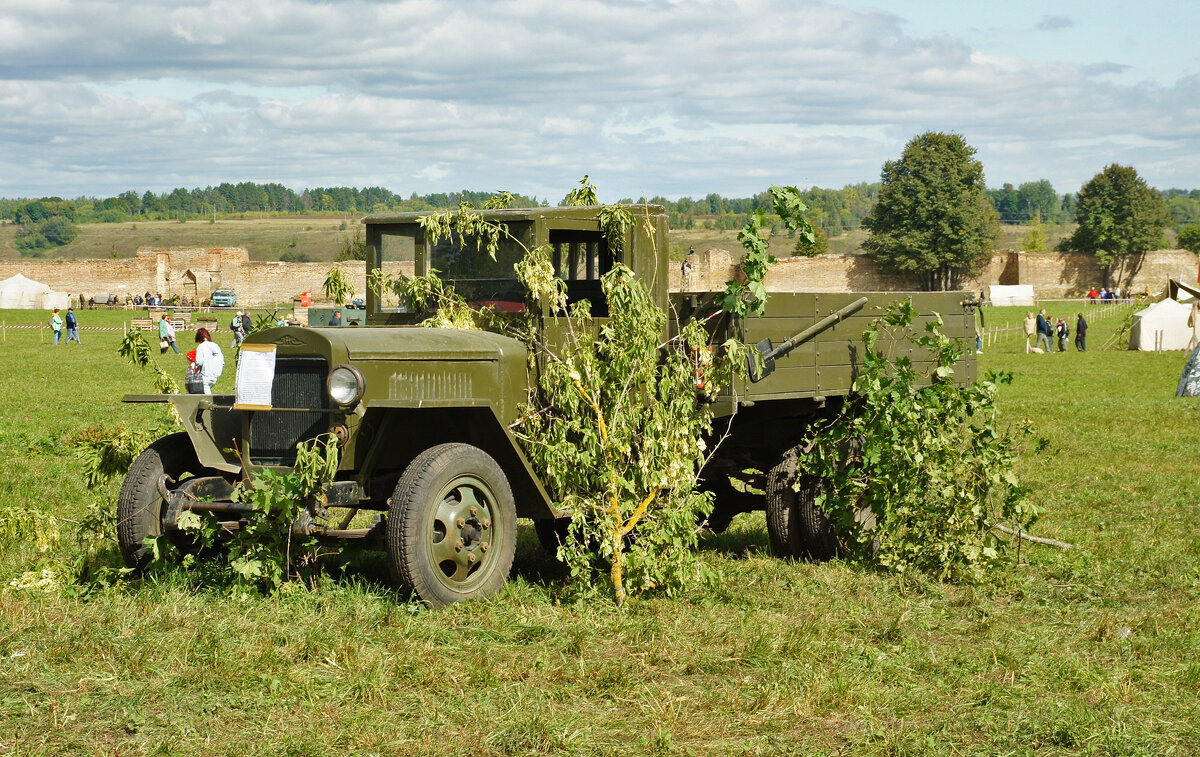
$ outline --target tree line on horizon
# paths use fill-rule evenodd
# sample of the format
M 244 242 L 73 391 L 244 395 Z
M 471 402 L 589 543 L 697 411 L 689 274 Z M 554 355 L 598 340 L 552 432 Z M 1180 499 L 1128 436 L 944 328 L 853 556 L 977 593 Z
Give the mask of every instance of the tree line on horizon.
M 931 218 L 949 212 L 972 217 L 971 224 L 1030 224 L 1036 237 L 1044 225 L 1080 222 L 1080 200 L 1087 201 L 1091 181 L 1077 193 L 1059 194 L 1047 179 L 990 189 L 984 185 L 982 164 L 972 158 L 974 151 L 959 136 L 928 133 L 915 138 L 906 148 L 906 155 L 917 164 L 958 151 L 950 166 L 940 166 L 932 181 L 946 183 L 945 176 L 957 175 L 969 191 L 949 186 L 952 202 L 940 202 L 937 188 L 913 180 L 912 167 L 888 161 L 878 182 L 847 185 L 839 189 L 811 188 L 799 192 L 819 241 L 804 248 L 798 242 L 795 254 L 810 255 L 826 251 L 828 238 L 865 227 L 872 234 L 863 247 L 886 265 L 897 253 L 887 241 L 887 216 L 903 212 Z M 476 191 L 403 196 L 383 187 L 316 187 L 297 192 L 278 183 L 226 182 L 214 187 L 172 190 L 162 193 L 127 191 L 112 197 L 0 199 L 0 220 L 22 226 L 15 239 L 20 254 L 37 258 L 48 248 L 66 245 L 78 235 L 77 223 L 120 223 L 155 220 L 244 217 L 248 214 L 287 216 L 312 214 L 349 215 L 377 212 L 431 211 L 457 208 L 461 202 L 480 206 L 492 193 Z M 768 191 L 750 197 L 730 199 L 713 192 L 702 198 L 623 198 L 620 203 L 651 203 L 665 207 L 673 229 L 739 229 L 756 209 L 772 207 Z M 1154 220 L 1187 236 L 1200 221 L 1200 190 L 1151 189 L 1133 174 L 1162 211 Z M 971 266 L 946 263 L 954 256 L 931 247 L 904 264 L 930 273 L 927 286 L 939 288 L 949 285 Z M 979 258 L 998 235 L 991 229 L 976 238 L 968 257 Z M 536 206 L 549 204 L 533 196 L 516 195 L 513 206 Z M 1096 246 L 1076 233 L 1071 236 L 1072 243 Z M 892 184 L 907 186 L 912 197 L 896 191 Z M 925 265 L 938 256 L 942 263 Z M 927 142 L 924 153 L 918 143 Z M 963 240 L 951 240 L 961 248 Z
M 30 198 L 0 198 L 0 217 L 12 223 L 35 223 L 60 214 L 75 223 L 118 223 L 142 220 L 187 220 L 212 216 L 226 217 L 253 213 L 270 215 L 353 214 L 454 209 L 463 201 L 478 205 L 491 196 L 491 192 L 467 190 L 456 192 L 402 195 L 382 187 L 314 187 L 297 192 L 278 183 L 226 182 L 219 185 L 194 189 L 177 188 L 163 193 L 127 191 L 108 198 L 81 196 L 67 201 L 60 197 Z M 1076 193 L 1059 194 L 1047 179 L 984 190 L 1001 223 L 1023 224 L 1038 218 L 1047 223 L 1069 223 L 1074 221 Z M 701 198 L 685 196 L 674 201 L 662 196 L 621 199 L 620 203 L 647 202 L 664 206 L 671 217 L 672 228 L 695 228 L 701 225 L 720 230 L 737 228 L 758 207 L 770 207 L 767 191 L 749 197 L 731 198 L 712 192 Z M 814 187 L 800 192 L 810 211 L 810 222 L 832 236 L 859 228 L 877 200 L 881 182 L 862 182 L 837 189 Z M 1175 226 L 1200 222 L 1200 190 L 1174 189 L 1159 190 L 1166 201 Z M 549 204 L 534 196 L 518 195 L 514 205 L 539 206 Z

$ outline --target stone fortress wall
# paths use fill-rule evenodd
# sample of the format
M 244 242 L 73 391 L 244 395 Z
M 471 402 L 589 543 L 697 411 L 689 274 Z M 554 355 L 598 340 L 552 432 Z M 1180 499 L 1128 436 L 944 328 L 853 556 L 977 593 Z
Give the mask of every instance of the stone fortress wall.
M 1081 297 L 1093 286 L 1100 288 L 1104 282 L 1104 275 L 1094 256 L 1077 253 L 1003 251 L 992 256 L 979 275 L 965 282 L 962 287 L 969 290 L 983 290 L 992 285 L 1032 285 L 1039 298 Z M 884 273 L 868 256 L 857 254 L 827 254 L 818 257 L 781 259 L 770 269 L 765 282 L 768 291 L 786 292 L 795 291 L 835 292 L 856 291 L 915 291 L 921 288 L 915 275 Z M 1197 281 L 1200 257 L 1183 249 L 1150 251 L 1134 264 L 1112 272 L 1109 285 L 1154 293 L 1164 290 L 1169 277 L 1191 282 Z M 672 267 L 670 285 L 671 291 L 719 291 L 738 271 L 730 253 L 724 250 L 709 250 L 695 255 L 694 270 L 685 276 L 678 265 Z
M 207 299 L 216 288 L 231 288 L 237 293 L 239 306 L 264 306 L 289 302 L 296 294 L 311 290 L 317 299 L 330 266 L 338 265 L 360 296 L 366 289 L 364 264 L 360 261 L 296 263 L 250 261 L 245 248 L 198 248 L 140 249 L 133 259 L 56 260 L 0 260 L 0 281 L 18 273 L 72 295 L 113 293 L 121 297 L 149 292 L 188 297 L 189 301 Z M 1093 256 L 1074 253 L 1033 253 L 1006 251 L 995 254 L 978 277 L 966 282 L 965 289 L 982 289 L 995 284 L 1031 284 L 1040 298 L 1077 297 L 1105 280 Z M 766 283 L 769 291 L 903 291 L 920 289 L 915 276 L 883 273 L 865 254 L 828 254 L 813 258 L 781 259 L 769 272 Z M 1195 282 L 1200 257 L 1184 250 L 1151 251 L 1127 270 L 1115 272 L 1112 284 L 1152 293 L 1163 290 L 1169 276 Z M 671 291 L 718 291 L 738 272 L 730 251 L 714 249 L 695 255 L 694 270 L 684 278 L 679 265 L 671 265 Z
M 250 261 L 245 248 L 201 248 L 139 249 L 133 259 L 49 260 L 0 261 L 0 281 L 17 273 L 73 296 L 112 293 L 121 298 L 151 292 L 169 298 L 174 295 L 186 296 L 190 302 L 207 299 L 218 288 L 232 289 L 238 296 L 238 305 L 262 306 L 286 303 L 299 293 L 310 290 L 317 298 L 330 267 L 337 264 L 360 295 L 366 290 L 364 263 L 360 261 L 295 263 Z

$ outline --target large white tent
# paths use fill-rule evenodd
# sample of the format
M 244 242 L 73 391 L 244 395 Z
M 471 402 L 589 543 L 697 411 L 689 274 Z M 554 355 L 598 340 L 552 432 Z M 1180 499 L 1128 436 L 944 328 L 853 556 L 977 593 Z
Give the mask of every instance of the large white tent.
M 1183 350 L 1187 348 L 1192 336 L 1192 329 L 1188 323 L 1192 310 L 1192 306 L 1167 298 L 1135 313 L 1129 341 L 1129 350 L 1153 351 L 1157 349 L 1164 350 Z
M 1020 306 L 1031 307 L 1035 305 L 1035 295 L 1032 285 L 991 285 L 988 291 L 990 304 L 996 306 Z
M 64 308 L 68 306 L 69 296 L 65 293 L 55 292 L 47 285 L 30 279 L 21 274 L 17 274 L 12 277 L 0 282 L 0 308 L 19 309 L 51 309 L 55 307 Z

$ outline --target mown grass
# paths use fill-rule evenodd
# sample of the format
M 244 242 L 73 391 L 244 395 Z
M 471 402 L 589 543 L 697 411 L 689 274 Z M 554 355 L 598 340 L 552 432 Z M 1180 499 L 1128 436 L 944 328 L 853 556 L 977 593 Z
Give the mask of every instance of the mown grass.
M 139 248 L 200 247 L 245 247 L 251 260 L 278 260 L 285 252 L 305 256 L 315 260 L 332 261 L 356 232 L 363 234 L 357 217 L 311 217 L 307 218 L 265 217 L 246 219 L 191 220 L 185 223 L 166 221 L 79 224 L 80 234 L 71 244 L 43 252 L 48 259 L 89 259 L 133 256 Z M 21 255 L 14 244 L 19 227 L 12 224 L 0 225 L 0 259 L 16 259 Z
M 562 588 L 561 573 L 523 530 L 513 581 L 491 600 L 429 613 L 389 589 L 381 560 L 370 556 L 272 598 L 205 587 L 200 578 L 177 574 L 85 594 L 14 590 L 7 583 L 31 567 L 79 554 L 68 522 L 59 548 L 44 556 L 26 542 L 0 544 L 0 749 L 21 754 L 1044 754 L 1196 754 L 1200 734 L 1200 534 L 1193 525 L 1200 498 L 1200 405 L 1173 397 L 1182 355 L 1105 351 L 1025 356 L 1022 340 L 993 345 L 980 357 L 981 369 L 1013 370 L 1017 377 L 1000 402 L 1007 420 L 1032 420 L 1052 446 L 1022 463 L 1023 476 L 1046 511 L 1035 533 L 1078 544 L 1072 551 L 1025 546 L 1018 563 L 979 586 L 956 586 L 866 572 L 844 564 L 788 563 L 769 557 L 762 515 L 741 515 L 727 534 L 705 538 L 703 560 L 723 575 L 719 586 L 677 598 L 651 597 L 619 611 L 602 600 L 576 600 Z M 157 423 L 160 408 L 119 404 L 122 393 L 147 389 L 149 380 L 114 355 L 119 332 L 84 332 L 85 347 L 41 344 L 36 332 L 9 330 L 0 344 L 0 509 L 22 505 L 78 520 L 91 502 L 113 503 L 118 484 L 88 492 L 66 439 L 88 425 Z M 1088 342 L 1098 345 L 1120 318 L 1096 320 Z M 43 314 L 6 311 L 5 323 L 40 322 Z M 83 323 L 94 326 L 123 314 L 94 311 Z M 104 546 L 99 559 L 117 565 L 114 549 Z

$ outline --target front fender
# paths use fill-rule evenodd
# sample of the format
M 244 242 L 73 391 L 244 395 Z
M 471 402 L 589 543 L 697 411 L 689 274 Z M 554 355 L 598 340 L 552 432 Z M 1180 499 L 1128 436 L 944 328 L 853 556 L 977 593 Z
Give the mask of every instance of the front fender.
M 191 441 L 199 461 L 203 466 L 228 473 L 241 473 L 242 466 L 235 451 L 246 412 L 232 409 L 233 395 L 177 394 L 126 394 L 121 401 L 129 403 L 169 403 L 176 410 Z
M 362 456 L 357 466 L 367 471 L 400 470 L 425 450 L 446 442 L 467 443 L 482 449 L 501 466 L 509 480 L 516 502 L 518 516 L 537 519 L 557 517 L 561 515 L 554 506 L 540 479 L 513 436 L 503 425 L 490 404 L 474 402 L 470 404 L 435 403 L 401 400 L 379 400 L 368 403 L 363 425 L 372 430 L 371 439 L 360 447 Z

